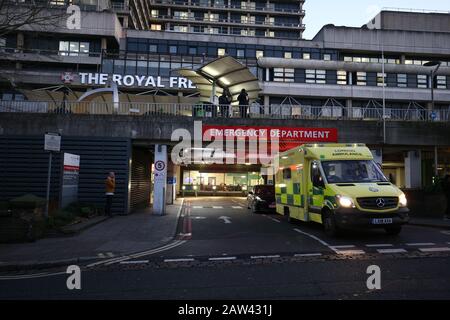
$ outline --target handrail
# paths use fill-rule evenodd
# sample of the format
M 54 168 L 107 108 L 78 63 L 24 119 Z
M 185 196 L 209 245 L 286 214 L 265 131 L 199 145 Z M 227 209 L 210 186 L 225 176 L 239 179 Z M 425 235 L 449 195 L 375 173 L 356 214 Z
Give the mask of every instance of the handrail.
M 0 100 L 0 113 L 48 113 L 66 115 L 103 115 L 136 116 L 144 117 L 149 116 L 182 117 L 207 118 L 230 118 L 279 119 L 328 120 L 345 121 L 354 120 L 375 121 L 379 122 L 383 121 L 383 110 L 379 108 L 368 108 L 356 107 L 348 108 L 337 106 L 323 106 L 285 105 L 265 105 L 253 104 L 249 106 L 215 106 L 211 104 L 200 103 L 194 104 L 131 102 L 123 102 L 116 104 L 103 102 L 51 101 L 8 101 Z M 440 109 L 433 111 L 426 109 L 402 109 L 386 107 L 384 115 L 385 121 L 443 122 L 450 122 L 450 109 Z

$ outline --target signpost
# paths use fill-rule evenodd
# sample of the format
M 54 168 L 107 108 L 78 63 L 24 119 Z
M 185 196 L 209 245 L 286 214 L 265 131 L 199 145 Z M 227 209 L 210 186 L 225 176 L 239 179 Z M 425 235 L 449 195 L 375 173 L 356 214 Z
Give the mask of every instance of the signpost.
M 63 159 L 62 176 L 62 181 L 60 199 L 60 207 L 63 208 L 73 202 L 77 201 L 78 197 L 78 186 L 79 178 L 80 160 L 80 156 L 78 155 L 68 153 L 64 153 Z
M 51 176 L 52 160 L 53 152 L 59 152 L 60 150 L 61 140 L 61 136 L 57 133 L 46 133 L 44 139 L 44 149 L 45 151 L 49 151 L 48 174 L 47 180 L 46 201 L 45 210 L 44 214 L 46 218 L 48 217 L 49 209 L 50 188 L 51 180 Z
M 168 163 L 167 154 L 167 145 L 155 145 L 155 152 L 154 175 L 154 194 L 153 213 L 157 215 L 164 215 L 165 213 L 166 198 L 167 178 L 167 161 Z

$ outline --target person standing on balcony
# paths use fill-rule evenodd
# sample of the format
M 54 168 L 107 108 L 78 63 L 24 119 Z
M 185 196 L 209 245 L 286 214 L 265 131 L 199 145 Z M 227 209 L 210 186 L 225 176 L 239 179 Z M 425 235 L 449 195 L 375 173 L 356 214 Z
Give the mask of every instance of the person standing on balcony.
M 222 117 L 224 117 L 228 118 L 230 115 L 229 106 L 230 108 L 231 100 L 231 96 L 228 90 L 229 89 L 224 89 L 222 94 L 219 98 L 220 112 Z
M 238 97 L 239 106 L 241 118 L 246 118 L 248 114 L 249 98 L 249 97 L 245 89 L 242 89 L 241 92 Z
M 112 212 L 111 210 L 112 206 L 112 202 L 115 190 L 115 174 L 114 172 L 110 172 L 107 177 L 105 183 L 105 190 L 106 200 L 105 211 L 105 215 L 112 217 Z

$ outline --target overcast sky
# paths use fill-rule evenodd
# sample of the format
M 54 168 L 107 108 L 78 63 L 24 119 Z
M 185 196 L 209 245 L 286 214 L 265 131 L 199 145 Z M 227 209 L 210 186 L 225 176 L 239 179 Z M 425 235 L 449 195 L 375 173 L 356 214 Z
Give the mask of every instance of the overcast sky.
M 311 39 L 325 24 L 334 24 L 337 26 L 351 26 L 360 27 L 372 18 L 383 8 L 387 7 L 420 9 L 445 11 L 450 12 L 450 1 L 446 0 L 356 0 L 306 0 L 304 7 L 306 14 L 304 21 L 306 25 L 306 30 L 304 34 L 304 39 Z

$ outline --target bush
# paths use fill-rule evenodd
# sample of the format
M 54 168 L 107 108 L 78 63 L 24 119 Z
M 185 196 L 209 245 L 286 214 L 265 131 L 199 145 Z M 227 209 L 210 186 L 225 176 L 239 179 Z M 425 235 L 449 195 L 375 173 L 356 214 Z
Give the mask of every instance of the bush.
M 98 215 L 102 212 L 101 211 L 99 207 L 93 204 L 77 202 L 74 202 L 67 206 L 64 210 L 65 211 L 76 216 L 87 218 L 97 215 Z

